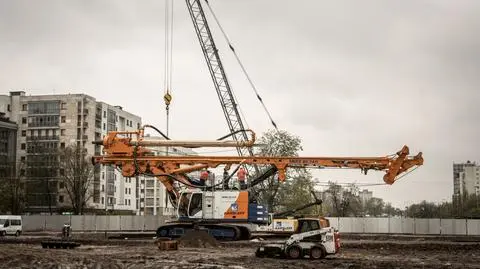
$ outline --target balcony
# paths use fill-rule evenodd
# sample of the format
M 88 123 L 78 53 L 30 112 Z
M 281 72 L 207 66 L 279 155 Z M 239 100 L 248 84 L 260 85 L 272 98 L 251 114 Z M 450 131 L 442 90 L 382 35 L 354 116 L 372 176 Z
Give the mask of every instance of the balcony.
M 46 122 L 40 123 L 36 122 L 38 123 L 28 123 L 28 127 L 30 128 L 35 127 L 57 127 L 59 126 L 59 122 Z
M 50 140 L 59 140 L 59 136 L 55 135 L 50 135 L 52 136 L 27 136 L 26 139 L 28 141 L 33 141 Z
M 83 115 L 87 115 L 89 111 L 87 110 L 89 109 L 83 109 Z M 78 114 L 82 114 L 82 109 L 80 108 L 77 110 Z
M 83 126 L 84 128 L 88 128 L 88 122 L 83 122 Z M 81 122 L 77 122 L 77 127 L 81 127 L 82 125 L 82 123 Z

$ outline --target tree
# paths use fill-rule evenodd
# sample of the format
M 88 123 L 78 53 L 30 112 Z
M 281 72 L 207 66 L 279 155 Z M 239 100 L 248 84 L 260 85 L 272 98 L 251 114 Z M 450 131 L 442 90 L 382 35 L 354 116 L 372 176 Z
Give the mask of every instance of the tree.
M 384 199 L 373 197 L 367 201 L 365 207 L 365 213 L 373 217 L 377 217 L 382 215 L 386 210 L 385 209 L 385 204 L 383 200 Z M 392 211 L 390 208 L 388 210 Z
M 285 183 L 280 185 L 277 196 L 277 210 L 291 210 L 305 205 L 314 202 L 314 198 L 311 193 L 314 189 L 314 185 L 313 183 L 311 174 L 307 170 L 303 169 L 293 170 L 292 177 L 287 179 Z M 310 207 L 295 213 L 298 214 L 311 214 L 315 211 L 315 207 Z
M 333 212 L 331 212 L 332 216 L 344 217 L 349 216 L 355 216 L 360 214 L 361 208 L 361 202 L 358 195 L 359 189 L 356 185 L 350 184 L 345 188 L 338 184 L 333 182 L 329 181 L 329 185 L 327 190 L 329 201 Z
M 94 174 L 94 166 L 92 166 L 87 155 L 87 150 L 79 145 L 74 144 L 67 147 L 60 152 L 60 182 L 63 182 L 74 214 L 83 214 L 83 212 L 86 207 L 87 201 L 91 198 L 93 193 L 91 190 Z
M 24 209 L 25 205 L 25 190 L 24 186 L 25 180 L 25 164 L 21 161 L 17 166 L 14 160 L 8 164 L 9 169 L 7 171 L 5 179 L 0 185 L 1 200 L 5 202 L 0 204 L 0 212 L 9 212 L 10 214 L 17 215 L 22 213 Z
M 260 137 L 259 143 L 264 145 L 256 153 L 263 156 L 274 156 L 278 157 L 287 156 L 298 156 L 299 151 L 303 150 L 300 138 L 285 131 L 277 130 L 269 130 Z M 258 200 L 266 204 L 270 212 L 275 211 L 279 201 L 279 196 L 277 195 L 279 192 L 281 184 L 278 180 L 278 176 L 271 176 L 262 183 L 253 188 L 253 192 L 258 194 Z M 289 169 L 287 172 L 287 178 L 292 178 L 296 169 Z

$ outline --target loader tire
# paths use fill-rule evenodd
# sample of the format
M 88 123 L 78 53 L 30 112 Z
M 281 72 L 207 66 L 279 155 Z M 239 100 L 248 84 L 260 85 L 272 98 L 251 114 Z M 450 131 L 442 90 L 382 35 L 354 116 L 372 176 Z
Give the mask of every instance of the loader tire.
M 313 259 L 321 259 L 325 258 L 326 254 L 326 252 L 324 248 L 323 247 L 315 246 L 310 249 L 310 258 Z
M 287 257 L 291 259 L 298 259 L 302 257 L 302 249 L 298 246 L 292 246 L 287 249 Z

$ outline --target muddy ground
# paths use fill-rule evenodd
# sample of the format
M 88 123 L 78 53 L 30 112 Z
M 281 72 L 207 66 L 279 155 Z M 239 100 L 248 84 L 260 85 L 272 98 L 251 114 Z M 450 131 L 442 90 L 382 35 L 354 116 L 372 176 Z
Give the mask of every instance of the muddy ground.
M 0 268 L 131 268 L 230 268 L 234 269 L 251 268 L 350 268 L 473 268 L 480 268 L 480 242 L 453 242 L 445 240 L 439 241 L 420 240 L 416 241 L 403 241 L 396 238 L 385 238 L 381 240 L 342 240 L 342 250 L 338 255 L 329 257 L 324 260 L 292 260 L 261 258 L 255 257 L 255 251 L 260 242 L 220 242 L 217 247 L 201 248 L 192 248 L 182 247 L 175 251 L 160 251 L 156 246 L 153 240 L 90 240 L 86 239 L 78 240 L 83 244 L 75 249 L 42 249 L 40 242 L 42 238 L 4 238 L 0 239 Z

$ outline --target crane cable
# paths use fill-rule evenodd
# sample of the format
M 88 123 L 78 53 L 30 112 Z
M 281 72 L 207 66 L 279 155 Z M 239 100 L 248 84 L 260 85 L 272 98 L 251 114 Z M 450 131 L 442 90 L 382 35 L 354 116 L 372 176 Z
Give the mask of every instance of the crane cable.
M 169 107 L 172 100 L 171 90 L 172 76 L 172 58 L 173 36 L 173 0 L 165 0 L 165 66 L 164 85 L 164 89 L 165 93 L 164 96 L 164 100 L 166 107 L 166 133 L 168 138 L 169 132 Z M 167 146 L 166 154 L 168 155 L 168 148 Z
M 222 33 L 228 44 L 230 49 L 233 53 L 243 72 L 255 93 L 258 100 L 259 100 L 268 116 L 272 124 L 275 128 L 277 130 L 279 129 L 278 128 L 276 124 L 263 101 L 256 88 L 256 87 L 247 72 L 245 68 L 235 50 L 233 46 L 216 16 L 211 7 L 208 0 L 205 0 L 206 4 Z

